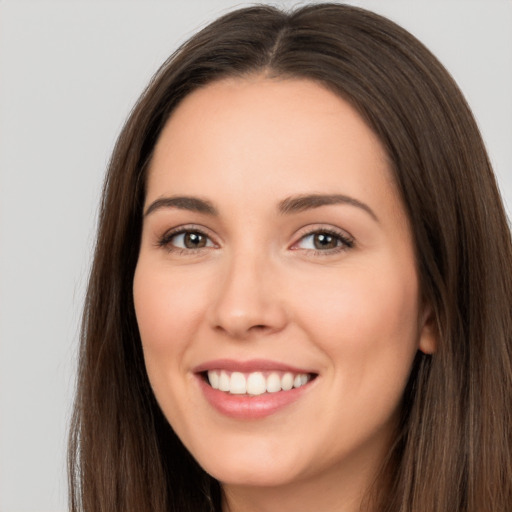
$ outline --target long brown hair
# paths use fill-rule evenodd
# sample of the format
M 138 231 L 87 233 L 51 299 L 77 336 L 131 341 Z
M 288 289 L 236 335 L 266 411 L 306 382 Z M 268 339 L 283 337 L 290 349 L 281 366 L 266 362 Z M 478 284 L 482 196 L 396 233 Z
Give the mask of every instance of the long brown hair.
M 418 354 L 403 400 L 401 424 L 372 496 L 380 512 L 508 512 L 512 506 L 512 253 L 510 232 L 495 181 L 478 129 L 464 98 L 447 72 L 429 51 L 409 33 L 383 17 L 358 8 L 335 4 L 316 4 L 285 13 L 273 7 L 257 6 L 228 13 L 198 33 L 164 63 L 136 104 L 115 146 L 104 187 L 95 256 L 85 306 L 76 400 L 70 438 L 69 462 L 72 512 L 109 512 L 220 511 L 221 486 L 199 467 L 174 434 L 157 405 L 146 375 L 132 297 L 132 284 L 140 242 L 146 171 L 158 136 L 177 103 L 191 91 L 222 78 L 263 72 L 269 76 L 309 78 L 327 87 L 351 103 L 377 135 L 385 148 L 413 230 L 422 294 L 432 308 L 438 334 L 438 349 L 433 356 Z

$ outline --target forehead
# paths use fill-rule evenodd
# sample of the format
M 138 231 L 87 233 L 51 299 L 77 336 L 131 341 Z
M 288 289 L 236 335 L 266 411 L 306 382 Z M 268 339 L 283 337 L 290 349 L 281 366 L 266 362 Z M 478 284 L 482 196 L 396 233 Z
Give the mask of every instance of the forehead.
M 270 79 L 258 76 L 243 78 L 233 78 L 212 83 L 188 95 L 177 107 L 164 127 L 156 146 L 148 177 L 148 201 L 164 194 L 198 193 L 204 195 L 227 194 L 231 189 L 238 196 L 242 193 L 253 195 L 260 192 L 270 199 L 273 195 L 276 201 L 290 195 L 309 193 L 333 193 L 357 195 L 370 195 L 387 190 L 396 196 L 387 156 L 379 140 L 354 108 L 339 96 L 316 82 L 300 79 Z
M 386 156 L 378 139 L 362 119 L 356 110 L 345 100 L 319 83 L 306 79 L 268 78 L 257 75 L 246 77 L 220 80 L 194 91 L 183 99 L 173 112 L 158 140 L 156 150 L 163 149 L 171 142 L 193 136 L 198 144 L 203 140 L 215 138 L 214 142 L 220 142 L 222 135 L 227 134 L 234 128 L 241 129 L 235 142 L 244 143 L 243 136 L 255 143 L 261 142 L 270 148 L 272 136 L 280 135 L 277 141 L 282 146 L 286 142 L 284 149 L 290 146 L 296 149 L 295 141 L 308 140 L 312 143 L 320 137 L 325 138 L 326 132 L 334 130 L 333 136 L 341 136 L 363 145 L 377 157 L 386 160 Z

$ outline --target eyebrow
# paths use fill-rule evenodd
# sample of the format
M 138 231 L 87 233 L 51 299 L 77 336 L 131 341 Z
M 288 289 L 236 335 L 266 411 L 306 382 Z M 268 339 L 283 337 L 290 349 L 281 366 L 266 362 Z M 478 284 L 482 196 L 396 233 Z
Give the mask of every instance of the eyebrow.
M 307 210 L 316 208 L 327 205 L 345 204 L 359 208 L 363 210 L 367 213 L 378 223 L 379 219 L 372 209 L 366 204 L 354 198 L 348 196 L 337 194 L 312 194 L 310 195 L 302 195 L 290 197 L 285 199 L 279 203 L 279 212 L 282 214 L 288 214 L 301 212 Z
M 368 213 L 378 223 L 379 219 L 370 207 L 364 203 L 354 198 L 348 196 L 337 194 L 312 194 L 310 195 L 301 195 L 289 197 L 281 201 L 278 206 L 278 210 L 280 214 L 289 214 L 301 212 L 327 205 L 346 204 L 357 207 Z M 163 208 L 176 208 L 205 214 L 214 216 L 218 216 L 218 212 L 214 205 L 208 200 L 190 196 L 174 196 L 170 197 L 163 197 L 156 200 L 146 209 L 144 216 L 147 216 L 156 211 Z
M 147 209 L 144 214 L 145 217 L 157 210 L 164 208 L 174 208 L 192 211 L 210 215 L 217 216 L 218 212 L 211 202 L 207 200 L 195 197 L 185 196 L 174 196 L 170 197 L 165 197 L 155 200 Z

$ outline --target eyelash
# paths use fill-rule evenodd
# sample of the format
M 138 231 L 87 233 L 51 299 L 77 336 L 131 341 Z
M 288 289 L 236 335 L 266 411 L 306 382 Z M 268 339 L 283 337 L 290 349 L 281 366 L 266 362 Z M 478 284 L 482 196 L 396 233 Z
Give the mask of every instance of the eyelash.
M 172 245 L 172 240 L 179 235 L 192 234 L 196 234 L 206 238 L 207 240 L 211 241 L 211 238 L 204 230 L 194 226 L 184 226 L 165 233 L 158 241 L 157 246 L 165 248 L 170 252 L 180 255 L 187 255 L 194 254 L 208 247 L 190 248 L 183 248 Z
M 170 252 L 179 255 L 189 255 L 197 253 L 204 249 L 208 249 L 216 245 L 208 234 L 204 230 L 194 226 L 185 226 L 170 231 L 164 234 L 158 241 L 157 245 L 166 249 Z M 295 247 L 301 242 L 305 240 L 309 237 L 313 237 L 319 235 L 326 235 L 335 238 L 338 245 L 334 248 L 322 250 L 318 249 L 305 249 L 311 254 L 318 256 L 325 256 L 335 254 L 350 249 L 354 247 L 354 240 L 350 237 L 343 233 L 332 229 L 319 228 L 308 231 L 301 236 L 298 241 L 293 244 L 291 250 L 301 250 Z M 176 247 L 171 243 L 175 237 L 186 234 L 196 234 L 206 238 L 211 244 L 210 246 L 195 248 L 188 248 Z
M 333 248 L 321 250 L 319 249 L 305 249 L 315 256 L 327 256 L 348 250 L 354 247 L 354 240 L 345 233 L 333 229 L 323 228 L 317 228 L 309 231 L 303 234 L 297 242 L 293 244 L 292 249 L 295 250 L 300 250 L 298 249 L 293 249 L 297 245 L 308 238 L 320 235 L 326 235 L 334 238 L 337 242 L 337 246 Z

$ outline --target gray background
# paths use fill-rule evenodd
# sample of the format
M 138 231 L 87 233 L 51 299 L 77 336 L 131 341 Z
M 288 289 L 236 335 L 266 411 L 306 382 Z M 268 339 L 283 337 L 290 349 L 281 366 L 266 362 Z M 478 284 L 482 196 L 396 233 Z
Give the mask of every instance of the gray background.
M 175 47 L 207 22 L 232 7 L 250 3 L 230 0 L 144 1 L 28 1 L 13 0 L 0 3 L 0 512 L 57 512 L 66 510 L 65 445 L 72 398 L 80 313 L 93 243 L 97 205 L 102 178 L 115 138 L 134 101 L 154 71 Z M 397 21 L 426 43 L 454 75 L 467 97 L 483 132 L 509 211 L 512 204 L 512 2 L 508 0 L 469 0 L 419 1 L 365 0 L 353 3 L 378 11 Z M 273 4 L 291 6 L 298 2 L 282 1 Z

